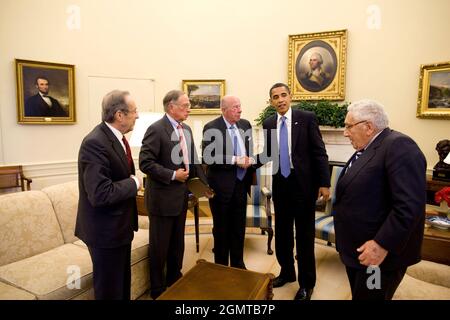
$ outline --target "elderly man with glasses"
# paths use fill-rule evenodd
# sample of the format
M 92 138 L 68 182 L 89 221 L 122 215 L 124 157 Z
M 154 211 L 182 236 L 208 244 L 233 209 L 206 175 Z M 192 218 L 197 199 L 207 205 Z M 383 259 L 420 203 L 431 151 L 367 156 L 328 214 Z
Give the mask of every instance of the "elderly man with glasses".
M 336 238 L 336 247 L 345 266 L 350 284 L 353 299 L 391 300 L 404 275 L 407 267 L 420 261 L 420 254 L 424 228 L 424 218 L 426 195 L 426 159 L 416 143 L 409 137 L 388 127 L 388 118 L 380 103 L 370 100 L 360 100 L 349 105 L 345 123 L 344 136 L 348 137 L 356 152 L 347 163 L 337 183 L 334 218 Z

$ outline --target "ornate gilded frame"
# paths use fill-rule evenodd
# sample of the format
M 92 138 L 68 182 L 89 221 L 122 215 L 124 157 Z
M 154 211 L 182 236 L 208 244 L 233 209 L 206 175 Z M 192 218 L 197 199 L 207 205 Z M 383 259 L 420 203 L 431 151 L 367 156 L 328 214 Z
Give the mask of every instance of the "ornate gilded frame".
M 288 84 L 291 90 L 293 100 L 345 100 L 345 94 L 346 53 L 347 47 L 347 30 L 339 30 L 335 31 L 294 35 L 289 35 L 288 68 Z M 322 71 L 315 69 L 313 73 L 310 61 L 313 55 L 318 53 L 323 62 L 321 65 Z
M 190 114 L 207 114 L 220 114 L 220 101 L 225 94 L 225 80 L 182 80 L 182 89 L 188 96 L 190 100 L 191 106 Z
M 76 121 L 75 108 L 75 74 L 74 65 L 26 60 L 16 59 L 15 62 L 17 86 L 17 101 L 18 123 L 23 124 L 74 124 Z M 66 114 L 62 115 L 50 116 L 28 113 L 26 105 L 30 98 L 38 97 L 38 92 L 35 83 L 37 77 L 44 77 L 48 79 L 49 85 L 49 90 L 48 94 L 51 98 L 56 100 Z
M 441 119 L 450 119 L 450 62 L 442 62 L 433 64 L 421 65 L 420 69 L 419 88 L 416 117 L 420 118 Z

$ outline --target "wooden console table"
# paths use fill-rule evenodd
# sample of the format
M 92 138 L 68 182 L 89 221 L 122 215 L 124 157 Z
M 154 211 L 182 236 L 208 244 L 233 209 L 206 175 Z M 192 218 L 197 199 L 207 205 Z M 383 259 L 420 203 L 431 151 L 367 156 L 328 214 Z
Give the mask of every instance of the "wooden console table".
M 422 248 L 422 259 L 444 264 L 450 265 L 450 231 L 437 229 L 433 227 L 426 227 L 424 233 Z
M 195 228 L 196 250 L 197 254 L 199 251 L 199 203 L 197 198 L 191 194 L 189 196 L 188 205 L 188 209 L 192 209 L 194 216 Z M 138 212 L 139 215 L 148 216 L 147 210 L 146 210 L 145 206 L 145 202 L 143 192 L 139 192 L 137 196 L 136 197 L 137 208 Z
M 274 276 L 269 273 L 260 273 L 252 271 L 234 268 L 208 262 L 204 260 L 198 260 L 196 265 L 181 278 L 164 292 L 157 300 L 270 300 L 273 298 L 272 283 Z

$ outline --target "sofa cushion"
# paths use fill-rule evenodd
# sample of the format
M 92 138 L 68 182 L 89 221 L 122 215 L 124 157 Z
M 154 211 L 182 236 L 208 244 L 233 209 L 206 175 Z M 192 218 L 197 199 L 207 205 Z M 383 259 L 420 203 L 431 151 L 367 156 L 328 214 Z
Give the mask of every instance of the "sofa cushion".
M 131 263 L 132 265 L 148 257 L 149 239 L 149 229 L 141 229 L 134 233 L 134 238 L 132 242 L 131 255 Z M 87 250 L 87 246 L 81 239 L 73 243 L 78 246 Z
M 23 290 L 19 289 L 7 284 L 3 283 L 0 282 L 0 300 L 35 300 L 36 298 L 35 296 Z
M 64 244 L 63 237 L 51 203 L 49 199 L 45 193 L 41 191 L 28 191 L 2 195 L 0 198 L 0 265 L 6 265 L 13 262 L 36 255 Z
M 78 185 L 78 181 L 73 181 L 52 186 L 42 189 L 43 192 L 47 194 L 51 201 L 58 221 L 64 238 L 64 243 L 71 243 L 79 239 L 74 234 L 78 205 L 79 196 Z
M 429 261 L 423 260 L 416 264 L 411 266 L 407 269 L 406 274 L 417 279 L 448 288 L 450 289 L 450 266 Z
M 72 244 L 63 244 L 63 245 L 43 253 L 0 267 L 0 278 L 5 282 L 34 294 L 37 298 L 45 300 L 49 299 L 66 300 L 78 295 L 92 286 L 92 265 L 88 250 Z M 76 288 L 72 289 L 67 286 L 67 282 L 72 283 L 72 277 L 75 277 L 74 267 L 79 269 L 80 289 Z
M 333 216 L 329 215 L 323 215 L 316 213 L 315 224 L 315 236 L 316 238 L 324 240 L 328 242 L 335 243 L 335 236 L 334 223 Z
M 406 273 L 403 279 L 395 293 L 393 299 L 398 300 L 450 300 L 450 289 L 446 287 L 438 285 L 428 282 L 417 279 L 413 277 Z

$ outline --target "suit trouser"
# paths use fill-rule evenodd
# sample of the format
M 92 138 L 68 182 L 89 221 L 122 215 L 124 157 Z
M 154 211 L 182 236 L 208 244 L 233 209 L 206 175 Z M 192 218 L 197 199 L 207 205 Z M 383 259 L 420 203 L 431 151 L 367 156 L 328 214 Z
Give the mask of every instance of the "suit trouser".
M 297 253 L 298 281 L 301 288 L 313 288 L 315 285 L 316 277 L 314 247 L 314 236 L 315 232 L 314 221 L 314 205 L 313 201 L 305 199 L 305 196 L 301 194 L 300 187 L 293 170 L 287 179 L 279 173 L 273 176 L 273 197 L 275 213 L 275 246 L 276 256 L 281 268 L 280 276 L 286 279 L 295 279 L 295 273 L 293 252 L 294 246 L 294 224 L 295 226 L 295 241 Z
M 130 260 L 131 254 L 131 243 L 117 248 L 96 248 L 88 246 L 89 251 L 93 265 L 93 271 L 94 293 L 96 300 L 130 300 L 131 272 Z
M 368 282 L 373 284 L 375 282 L 373 278 L 377 273 L 371 272 L 367 273 L 367 268 L 361 269 L 346 267 L 347 274 L 350 284 L 352 295 L 352 300 L 391 300 L 395 292 L 404 276 L 407 268 L 405 267 L 396 270 L 386 271 L 381 269 L 380 276 L 380 288 L 369 289 Z
M 244 268 L 243 254 L 245 234 L 246 216 L 247 195 L 245 186 L 245 182 L 236 179 L 235 186 L 231 198 L 224 198 L 222 194 L 217 194 L 214 198 L 210 199 L 210 204 L 213 217 L 214 255 L 215 263 L 229 266 L 240 268 Z
M 181 272 L 183 262 L 185 226 L 187 206 L 187 198 L 183 210 L 178 216 L 162 216 L 150 215 L 150 236 L 149 253 L 150 275 L 150 284 L 151 296 L 155 299 L 170 286 L 183 276 Z

